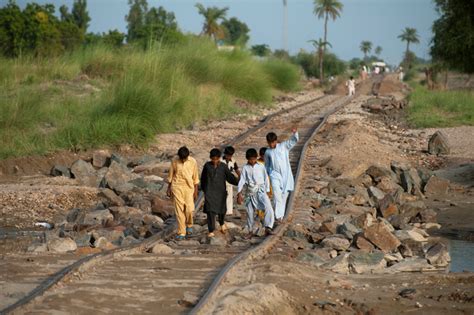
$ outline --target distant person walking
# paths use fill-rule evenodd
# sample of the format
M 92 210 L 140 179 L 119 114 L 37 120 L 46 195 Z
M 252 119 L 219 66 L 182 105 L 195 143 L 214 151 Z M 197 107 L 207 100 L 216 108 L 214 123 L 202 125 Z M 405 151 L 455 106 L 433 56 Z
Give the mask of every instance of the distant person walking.
M 348 89 L 348 96 L 352 96 L 355 95 L 355 81 L 352 75 L 349 80 L 346 82 L 346 86 Z
M 404 77 L 403 67 L 399 67 L 398 74 L 399 81 L 402 81 L 403 83 Z
M 289 140 L 279 143 L 277 141 L 278 139 L 276 134 L 272 132 L 268 133 L 266 137 L 269 147 L 265 153 L 265 167 L 270 178 L 272 189 L 275 218 L 280 221 L 282 220 L 285 214 L 287 198 L 288 198 L 289 192 L 294 190 L 294 180 L 289 158 L 289 152 L 296 144 L 299 139 L 299 136 L 296 128 L 292 128 L 292 135 Z
M 188 148 L 184 146 L 179 149 L 177 158 L 173 159 L 169 170 L 167 195 L 172 198 L 174 202 L 176 219 L 178 224 L 178 228 L 176 240 L 184 240 L 186 235 L 191 235 L 193 223 L 194 202 L 197 198 L 198 192 L 199 177 L 197 163 L 195 159 L 189 156 L 190 153 Z

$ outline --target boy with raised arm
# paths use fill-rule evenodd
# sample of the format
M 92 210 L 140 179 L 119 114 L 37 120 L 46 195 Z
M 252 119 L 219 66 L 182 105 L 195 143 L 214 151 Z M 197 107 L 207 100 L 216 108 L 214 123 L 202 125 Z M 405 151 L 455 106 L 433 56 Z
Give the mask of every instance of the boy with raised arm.
M 284 218 L 287 199 L 290 191 L 293 191 L 294 187 L 294 180 L 289 158 L 289 152 L 295 145 L 299 139 L 299 136 L 296 128 L 292 128 L 292 135 L 289 140 L 279 143 L 276 134 L 272 132 L 268 133 L 266 137 L 269 146 L 265 153 L 265 167 L 269 176 L 272 187 L 273 200 L 273 204 L 275 211 L 275 217 L 279 222 Z

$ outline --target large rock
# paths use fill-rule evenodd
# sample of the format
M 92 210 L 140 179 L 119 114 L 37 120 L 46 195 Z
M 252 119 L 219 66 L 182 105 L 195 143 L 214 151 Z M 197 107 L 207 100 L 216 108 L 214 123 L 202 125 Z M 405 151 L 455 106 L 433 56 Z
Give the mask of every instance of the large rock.
M 440 197 L 444 196 L 448 193 L 449 185 L 449 181 L 438 177 L 436 176 L 431 176 L 427 182 L 424 188 L 425 195 L 431 197 Z
M 405 241 L 409 239 L 418 242 L 425 242 L 429 240 L 419 233 L 413 230 L 398 230 L 394 232 L 395 236 L 401 241 Z
M 400 178 L 403 189 L 408 193 L 410 193 L 414 195 L 420 195 L 421 193 L 421 179 L 416 169 L 412 168 L 409 169 L 402 172 Z
M 359 216 L 353 219 L 352 219 L 351 223 L 355 226 L 361 229 L 365 229 L 370 226 L 375 222 L 375 218 L 370 213 L 366 213 L 364 214 Z
M 395 161 L 391 161 L 391 167 L 390 165 L 391 170 L 395 173 L 397 180 L 399 180 L 401 175 L 404 171 L 409 170 L 410 166 L 406 164 L 399 162 Z
M 93 245 L 96 249 L 97 248 L 105 250 L 110 250 L 115 248 L 116 246 L 109 241 L 106 237 L 105 237 L 102 236 L 95 240 Z
M 152 253 L 155 254 L 171 254 L 175 251 L 172 248 L 164 244 L 156 244 L 151 250 Z
M 111 222 L 114 220 L 114 216 L 110 213 L 110 211 L 106 209 L 107 210 L 98 210 L 89 212 L 85 215 L 83 223 L 85 225 L 105 225 L 109 222 Z
M 412 221 L 414 218 L 418 216 L 420 212 L 426 209 L 426 205 L 421 201 L 416 201 L 412 202 L 407 202 L 400 206 L 399 210 L 401 218 L 404 223 L 408 223 Z
M 352 224 L 348 222 L 345 222 L 345 223 L 339 226 L 338 227 L 337 232 L 338 230 L 338 233 L 343 235 L 347 238 L 351 240 L 353 239 L 354 235 L 355 235 L 361 232 L 361 229 Z
M 399 249 L 401 254 L 405 257 L 424 257 L 425 255 L 425 249 L 424 245 L 427 243 L 423 242 L 420 242 L 410 239 L 406 239 L 400 242 L 402 243 Z
M 109 229 L 99 229 L 92 231 L 91 236 L 92 241 L 93 239 L 93 245 L 100 237 L 105 237 L 107 240 L 116 245 L 120 245 L 122 241 L 125 237 L 124 232 L 123 234 L 124 227 L 115 227 L 117 228 Z
M 110 207 L 109 210 L 112 214 L 115 221 L 124 222 L 134 222 L 138 225 L 141 225 L 141 222 L 143 218 L 143 212 L 139 209 L 132 207 L 128 207 L 124 206 L 122 207 Z
M 322 223 L 320 229 L 318 229 L 322 232 L 328 232 L 332 234 L 336 234 L 337 232 L 337 228 L 338 224 L 332 220 L 331 221 L 327 221 Z
M 349 269 L 348 260 L 349 254 L 347 253 L 342 253 L 336 257 L 332 259 L 328 262 L 320 266 L 321 268 L 333 271 L 334 272 L 346 274 L 349 273 Z
M 391 272 L 395 273 L 400 272 L 417 272 L 433 270 L 435 268 L 429 264 L 426 259 L 422 258 L 407 258 L 397 263 L 386 269 L 387 272 Z
M 428 145 L 428 151 L 429 153 L 434 155 L 449 154 L 450 152 L 450 147 L 448 143 L 448 141 L 446 137 L 442 132 L 438 131 L 434 134 L 433 134 L 429 140 Z
M 91 164 L 86 162 L 82 160 L 77 160 L 72 164 L 71 168 L 71 172 L 74 176 L 79 182 L 81 184 L 86 186 L 95 187 L 99 187 L 100 183 L 102 179 L 98 177 L 96 171 Z
M 399 240 L 392 234 L 387 226 L 383 223 L 378 222 L 372 225 L 365 230 L 364 235 L 365 238 L 375 245 L 385 253 L 390 252 L 394 250 L 401 244 Z
M 389 169 L 388 168 L 374 165 L 370 167 L 366 170 L 366 174 L 367 174 L 372 177 L 374 181 L 378 182 L 382 176 L 383 177 L 387 176 L 396 181 L 396 177 L 394 173 Z
M 139 175 L 133 173 L 123 164 L 119 163 L 114 160 L 111 164 L 105 176 L 105 181 L 108 187 L 118 192 L 122 192 L 127 191 L 133 189 L 134 185 L 129 183 L 131 181 L 140 177 Z
M 384 176 L 380 178 L 378 183 L 376 187 L 386 193 L 393 193 L 400 189 L 402 189 L 400 185 L 398 185 L 396 181 L 391 177 L 387 176 Z
M 375 187 L 376 186 L 372 186 L 368 188 L 368 192 L 370 197 L 377 203 L 385 198 L 385 193 L 381 190 Z
M 337 250 L 346 250 L 350 247 L 350 243 L 344 236 L 336 234 L 337 235 L 331 235 L 325 238 L 321 243 L 324 247 L 331 248 Z
M 329 254 L 327 258 L 326 258 L 314 252 L 303 252 L 299 253 L 296 259 L 299 261 L 309 263 L 318 267 L 324 264 L 329 260 Z
M 351 272 L 357 274 L 366 273 L 370 273 L 373 271 L 384 269 L 386 266 L 385 254 L 380 251 L 376 251 L 369 253 L 362 251 L 354 251 L 350 253 L 349 260 L 349 267 Z
M 166 220 L 174 215 L 175 211 L 174 206 L 171 200 L 166 200 L 159 197 L 155 197 L 152 201 L 152 213 L 159 216 L 164 220 Z
M 97 150 L 93 152 L 92 161 L 92 165 L 95 167 L 100 168 L 108 166 L 110 163 L 111 153 L 107 150 Z
M 75 241 L 68 237 L 66 238 L 56 238 L 50 239 L 47 243 L 47 247 L 49 251 L 54 252 L 58 252 L 62 253 L 71 251 L 75 251 L 77 249 L 77 245 Z
M 69 178 L 71 178 L 71 173 L 68 167 L 61 165 L 54 165 L 50 172 L 50 175 L 55 176 L 63 176 Z
M 106 188 L 105 188 L 100 191 L 99 196 L 106 199 L 109 206 L 123 206 L 125 205 L 125 201 L 122 198 L 115 194 L 115 192 L 110 189 Z
M 429 248 L 426 254 L 426 258 L 430 264 L 436 267 L 446 267 L 449 263 L 451 260 L 449 252 L 446 246 L 442 243 L 438 243 Z
M 373 244 L 369 242 L 366 238 L 364 238 L 362 234 L 357 234 L 359 235 L 356 235 L 353 242 L 356 247 L 365 252 L 372 252 L 375 248 Z

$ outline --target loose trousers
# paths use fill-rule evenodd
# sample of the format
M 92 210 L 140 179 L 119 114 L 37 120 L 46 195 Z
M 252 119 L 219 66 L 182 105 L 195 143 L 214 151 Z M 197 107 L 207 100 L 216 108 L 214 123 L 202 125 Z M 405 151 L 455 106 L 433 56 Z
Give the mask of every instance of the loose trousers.
M 194 200 L 193 196 L 194 190 L 189 188 L 179 187 L 172 186 L 172 190 L 175 209 L 175 214 L 178 226 L 177 234 L 182 236 L 186 235 L 186 227 L 192 227 L 193 225 Z
M 269 228 L 273 228 L 275 218 L 274 215 L 273 210 L 270 199 L 265 193 L 258 197 L 260 202 L 259 203 L 264 205 L 264 209 L 263 209 L 265 213 L 264 218 L 264 226 Z M 254 203 L 249 200 L 246 204 L 247 214 L 247 227 L 249 232 L 253 232 L 255 220 L 256 211 L 260 209 L 255 207 Z
M 212 233 L 215 229 L 216 216 L 217 214 L 219 225 L 220 223 L 221 227 L 225 224 L 224 223 L 225 214 L 219 214 L 211 213 L 207 213 L 207 219 L 208 229 L 209 233 Z
M 273 206 L 275 210 L 275 218 L 278 220 L 283 218 L 285 214 L 287 200 L 289 193 L 288 191 L 284 192 L 282 190 L 280 186 L 278 181 L 272 181 L 273 199 Z M 274 182 L 275 182 L 275 185 L 273 185 Z

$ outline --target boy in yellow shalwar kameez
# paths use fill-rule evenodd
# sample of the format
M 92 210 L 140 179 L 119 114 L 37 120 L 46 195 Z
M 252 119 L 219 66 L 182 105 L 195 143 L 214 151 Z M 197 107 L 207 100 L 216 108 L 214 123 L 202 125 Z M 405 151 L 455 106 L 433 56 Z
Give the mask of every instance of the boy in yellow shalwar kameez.
M 199 177 L 197 163 L 195 159 L 189 156 L 189 151 L 187 147 L 181 147 L 178 151 L 178 157 L 172 160 L 171 166 L 169 172 L 168 181 L 169 185 L 167 195 L 172 198 L 174 202 L 176 219 L 178 224 L 177 240 L 184 240 L 186 235 L 191 235 L 192 231 L 194 206 L 194 202 L 197 198 L 198 192 Z

